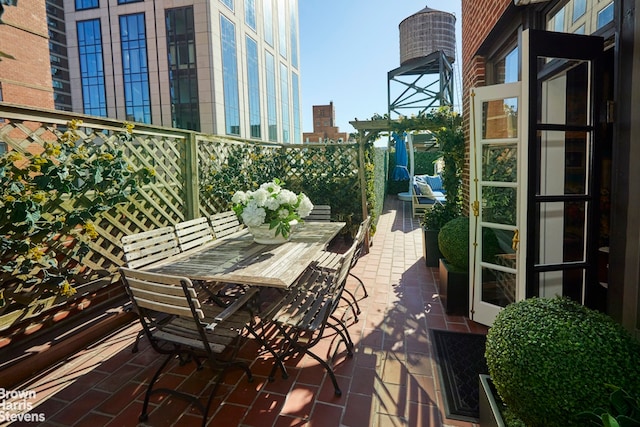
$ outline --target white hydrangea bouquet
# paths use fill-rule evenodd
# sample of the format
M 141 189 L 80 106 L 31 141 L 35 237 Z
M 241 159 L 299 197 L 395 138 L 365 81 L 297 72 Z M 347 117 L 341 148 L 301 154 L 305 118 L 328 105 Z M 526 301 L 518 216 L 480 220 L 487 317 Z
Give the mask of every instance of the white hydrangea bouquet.
M 297 194 L 284 188 L 281 181 L 277 178 L 272 181 L 264 183 L 255 191 L 236 191 L 232 197 L 233 209 L 238 216 L 249 229 L 268 224 L 270 230 L 275 230 L 275 236 L 280 235 L 287 240 L 291 232 L 291 226 L 309 214 L 313 208 L 311 201 L 304 193 Z

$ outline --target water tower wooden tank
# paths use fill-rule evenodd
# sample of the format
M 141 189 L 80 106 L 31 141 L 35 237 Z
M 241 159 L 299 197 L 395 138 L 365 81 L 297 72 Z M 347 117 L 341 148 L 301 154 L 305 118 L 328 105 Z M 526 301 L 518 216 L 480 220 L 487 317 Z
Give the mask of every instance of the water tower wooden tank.
M 453 105 L 453 63 L 455 59 L 456 42 L 455 37 L 455 25 L 456 19 L 453 14 L 426 7 L 418 12 L 406 18 L 399 24 L 400 40 L 400 67 L 388 72 L 389 116 L 398 115 L 406 116 L 423 113 L 433 107 L 448 105 Z

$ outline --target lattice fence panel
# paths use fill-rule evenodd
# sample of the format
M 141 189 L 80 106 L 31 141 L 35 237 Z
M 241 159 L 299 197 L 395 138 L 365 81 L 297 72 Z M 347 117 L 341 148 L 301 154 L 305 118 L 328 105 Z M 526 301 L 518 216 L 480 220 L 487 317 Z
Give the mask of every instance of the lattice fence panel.
M 353 229 L 361 219 L 361 195 L 358 171 L 358 146 L 350 144 L 322 145 L 286 145 L 266 144 L 191 133 L 191 132 L 138 125 L 133 130 L 133 138 L 128 141 L 120 141 L 116 135 L 122 132 L 124 122 L 81 115 L 83 123 L 78 130 L 83 143 L 106 147 L 119 146 L 133 171 L 145 169 L 154 171 L 151 182 L 140 186 L 137 192 L 129 197 L 129 201 L 118 205 L 103 213 L 94 222 L 97 234 L 92 240 L 82 237 L 91 249 L 82 259 L 73 260 L 85 266 L 90 278 L 111 275 L 123 261 L 120 240 L 122 236 L 174 224 L 189 218 L 187 206 L 193 203 L 187 190 L 193 183 L 187 182 L 189 175 L 197 180 L 198 204 L 195 215 L 207 216 L 230 208 L 231 197 L 236 190 L 256 189 L 261 183 L 278 177 L 293 191 L 306 193 L 315 204 L 332 204 L 334 218 L 347 221 Z M 6 118 L 0 125 L 0 141 L 6 143 L 10 151 L 40 153 L 46 142 L 56 141 L 69 121 L 76 118 L 75 114 L 43 112 L 40 116 L 32 111 L 0 105 L 0 117 Z M 75 236 L 65 235 L 57 237 L 63 249 L 79 244 Z M 61 212 L 72 212 L 74 201 L 60 200 L 57 207 Z M 190 155 L 194 155 L 196 170 L 188 172 Z M 195 135 L 195 152 L 191 154 L 190 138 Z M 26 111 L 27 119 L 19 117 L 15 111 Z

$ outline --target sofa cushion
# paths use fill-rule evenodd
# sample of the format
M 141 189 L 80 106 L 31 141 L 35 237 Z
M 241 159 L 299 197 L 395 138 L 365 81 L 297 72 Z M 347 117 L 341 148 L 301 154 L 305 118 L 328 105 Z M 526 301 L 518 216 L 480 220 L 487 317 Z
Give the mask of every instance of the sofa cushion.
M 429 184 L 424 183 L 420 181 L 416 181 L 416 184 L 420 191 L 420 194 L 426 197 L 431 199 L 435 199 L 435 195 L 433 193 L 432 189 Z
M 437 175 L 433 176 L 425 175 L 422 177 L 425 179 L 426 183 L 430 186 L 433 191 L 438 191 L 443 192 L 443 189 L 442 180 L 441 176 Z

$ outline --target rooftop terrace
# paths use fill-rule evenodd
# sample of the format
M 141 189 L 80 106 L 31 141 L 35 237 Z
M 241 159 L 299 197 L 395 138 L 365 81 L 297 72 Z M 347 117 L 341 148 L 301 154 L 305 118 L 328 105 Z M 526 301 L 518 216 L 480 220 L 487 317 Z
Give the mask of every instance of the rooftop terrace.
M 442 329 L 465 332 L 486 333 L 486 328 L 463 317 L 446 315 L 438 298 L 438 270 L 426 267 L 422 253 L 421 231 L 418 219 L 412 217 L 410 203 L 387 197 L 369 253 L 362 257 L 352 271 L 363 280 L 369 293 L 368 297 L 360 300 L 361 313 L 359 323 L 350 322 L 349 329 L 356 346 L 354 358 L 346 358 L 344 351 L 335 357 L 335 370 L 344 395 L 337 398 L 324 369 L 308 356 L 288 361 L 289 378 L 285 380 L 278 375 L 273 383 L 266 380 L 272 363 L 267 352 L 261 354 L 254 341 L 248 339 L 239 356 L 251 363 L 254 379 L 250 384 L 239 370 L 231 370 L 217 393 L 208 425 L 241 426 L 475 426 L 470 423 L 445 418 L 441 390 L 428 329 Z M 184 402 L 160 395 L 153 396 L 149 420 L 142 425 L 138 421 L 147 382 L 160 361 L 145 339 L 141 340 L 139 353 L 131 353 L 131 347 L 141 326 L 135 321 L 13 389 L 36 391 L 33 413 L 43 414 L 47 426 L 187 426 L 200 424 L 201 415 Z M 177 363 L 161 381 L 169 386 L 194 391 L 206 389 L 213 373 L 208 370 L 194 371 L 192 365 L 180 367 Z M 356 281 L 351 278 L 347 285 L 355 288 Z

